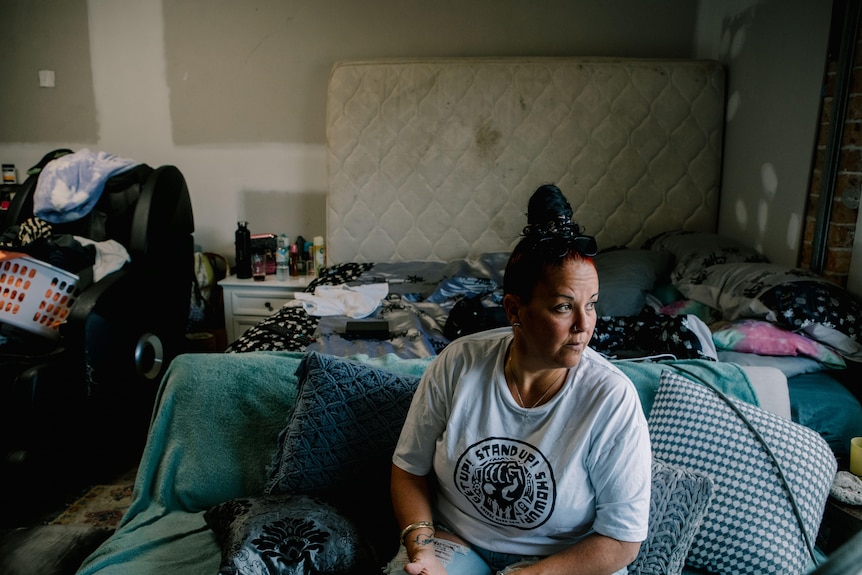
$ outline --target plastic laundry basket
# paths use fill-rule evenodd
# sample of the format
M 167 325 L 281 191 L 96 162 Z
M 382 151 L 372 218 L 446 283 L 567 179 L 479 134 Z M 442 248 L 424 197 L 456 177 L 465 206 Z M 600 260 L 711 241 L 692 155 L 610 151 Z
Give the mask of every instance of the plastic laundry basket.
M 5 323 L 54 339 L 59 335 L 58 327 L 66 321 L 70 309 L 78 294 L 76 287 L 78 276 L 28 256 L 20 256 L 0 262 L 0 322 Z

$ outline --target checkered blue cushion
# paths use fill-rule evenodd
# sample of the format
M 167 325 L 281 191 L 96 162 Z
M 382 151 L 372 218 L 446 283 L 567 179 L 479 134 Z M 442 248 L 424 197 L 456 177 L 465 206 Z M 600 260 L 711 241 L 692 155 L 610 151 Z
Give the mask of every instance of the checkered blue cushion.
M 648 419 L 654 457 L 669 464 L 705 474 L 714 481 L 714 497 L 686 560 L 689 566 L 720 574 L 756 573 L 761 574 L 779 573 L 783 575 L 803 573 L 811 557 L 777 468 L 763 445 L 741 417 L 715 392 L 707 386 L 665 371 Z M 760 434 L 774 454 L 796 499 L 804 525 L 813 545 L 837 465 L 828 444 L 815 432 L 750 404 L 729 399 Z

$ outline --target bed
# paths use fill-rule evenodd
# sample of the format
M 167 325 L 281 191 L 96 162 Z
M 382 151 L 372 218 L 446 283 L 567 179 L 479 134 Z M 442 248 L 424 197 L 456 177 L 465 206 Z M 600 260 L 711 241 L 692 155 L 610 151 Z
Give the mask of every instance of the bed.
M 505 261 L 525 222 L 526 199 L 539 184 L 553 182 L 563 189 L 574 209 L 574 217 L 599 243 L 600 315 L 592 346 L 617 361 L 648 358 L 652 361 L 696 359 L 777 368 L 788 382 L 754 382 L 770 400 L 789 398 L 792 420 L 819 431 L 841 462 L 848 456 L 850 438 L 862 434 L 862 413 L 851 370 L 862 357 L 859 333 L 862 316 L 854 296 L 811 274 L 771 264 L 755 250 L 716 234 L 724 102 L 724 70 L 713 61 L 643 60 L 591 58 L 377 60 L 340 62 L 331 73 L 328 96 L 327 135 L 328 164 L 327 227 L 328 269 L 311 283 L 304 296 L 251 328 L 229 346 L 227 352 L 312 350 L 342 356 L 431 358 L 457 336 L 503 324 L 499 306 Z M 323 309 L 313 294 L 320 288 L 361 293 L 383 284 L 386 295 L 369 311 Z
M 318 469 L 297 464 L 305 457 L 337 463 L 346 480 L 326 492 L 348 506 L 360 506 L 349 514 L 363 532 L 381 536 L 389 547 L 397 540 L 388 528 L 361 529 L 368 522 L 386 521 L 388 463 L 412 390 L 428 362 L 454 338 L 504 322 L 498 306 L 505 260 L 524 226 L 526 201 L 538 185 L 552 181 L 561 187 L 575 209 L 575 217 L 602 249 L 595 259 L 600 278 L 599 317 L 592 345 L 614 361 L 634 381 L 651 424 L 651 444 L 657 460 L 663 443 L 676 450 L 676 435 L 719 470 L 707 474 L 716 483 L 706 518 L 684 528 L 650 530 L 662 536 L 689 534 L 685 545 L 648 544 L 641 549 L 681 549 L 672 569 L 636 567 L 632 572 L 802 573 L 815 552 L 801 540 L 814 536 L 848 435 L 862 435 L 862 406 L 838 379 L 857 358 L 855 303 L 842 291 L 828 291 L 820 279 L 765 268 L 763 256 L 716 234 L 724 95 L 722 68 L 712 61 L 566 59 L 385 60 L 340 62 L 333 69 L 328 94 L 329 187 L 326 245 L 330 264 L 297 299 L 251 328 L 220 354 L 183 354 L 171 366 L 161 391 L 136 484 L 134 501 L 116 533 L 82 565 L 81 575 L 151 572 L 214 573 L 240 543 L 215 538 L 205 515 L 267 492 L 265 487 L 280 468 L 307 479 L 316 490 Z M 706 394 L 706 387 L 688 382 L 686 389 L 697 390 L 669 401 L 665 372 L 711 382 L 735 401 Z M 757 426 L 771 441 L 745 444 L 742 420 L 730 405 L 757 418 Z M 785 463 L 787 474 L 775 473 L 761 446 L 769 442 Z M 827 301 L 802 310 L 792 287 Z M 382 466 L 357 457 L 379 443 Z M 278 458 L 292 436 L 300 458 Z M 790 513 L 786 491 L 794 491 L 801 501 Z M 808 315 L 797 324 L 780 310 Z M 395 549 L 376 555 L 386 561 Z M 234 527 L 233 518 L 215 522 Z

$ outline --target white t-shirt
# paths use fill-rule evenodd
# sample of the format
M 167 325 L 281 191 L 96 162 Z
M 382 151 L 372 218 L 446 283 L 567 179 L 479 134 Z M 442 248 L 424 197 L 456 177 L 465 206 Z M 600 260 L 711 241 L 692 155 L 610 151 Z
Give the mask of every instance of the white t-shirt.
M 513 336 L 509 327 L 462 337 L 450 344 L 426 369 L 415 395 L 393 457 L 394 465 L 417 476 L 433 473 L 437 480 L 436 517 L 466 540 L 491 551 L 540 556 L 552 555 L 593 532 L 624 541 L 643 541 L 647 534 L 651 472 L 651 453 L 647 425 L 635 387 L 625 375 L 592 349 L 585 349 L 577 367 L 571 369 L 561 390 L 544 405 L 529 409 L 521 408 L 509 392 L 503 371 L 505 355 Z

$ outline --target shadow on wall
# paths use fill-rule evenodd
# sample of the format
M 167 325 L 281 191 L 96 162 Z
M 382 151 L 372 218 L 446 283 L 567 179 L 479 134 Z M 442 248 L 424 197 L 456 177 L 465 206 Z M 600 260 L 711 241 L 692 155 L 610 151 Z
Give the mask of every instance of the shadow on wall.
M 802 241 L 806 201 L 817 128 L 832 2 L 782 2 L 775 0 L 747 0 L 721 6 L 722 22 L 717 54 L 727 71 L 727 95 L 720 216 L 719 228 L 727 235 L 739 235 L 746 244 L 756 248 L 777 263 L 795 265 Z
M 242 190 L 239 194 L 239 219 L 247 220 L 252 234 L 272 233 L 276 235 L 287 234 L 292 243 L 299 234 L 309 241 L 316 235 L 326 235 L 326 197 L 324 192 L 293 192 Z

